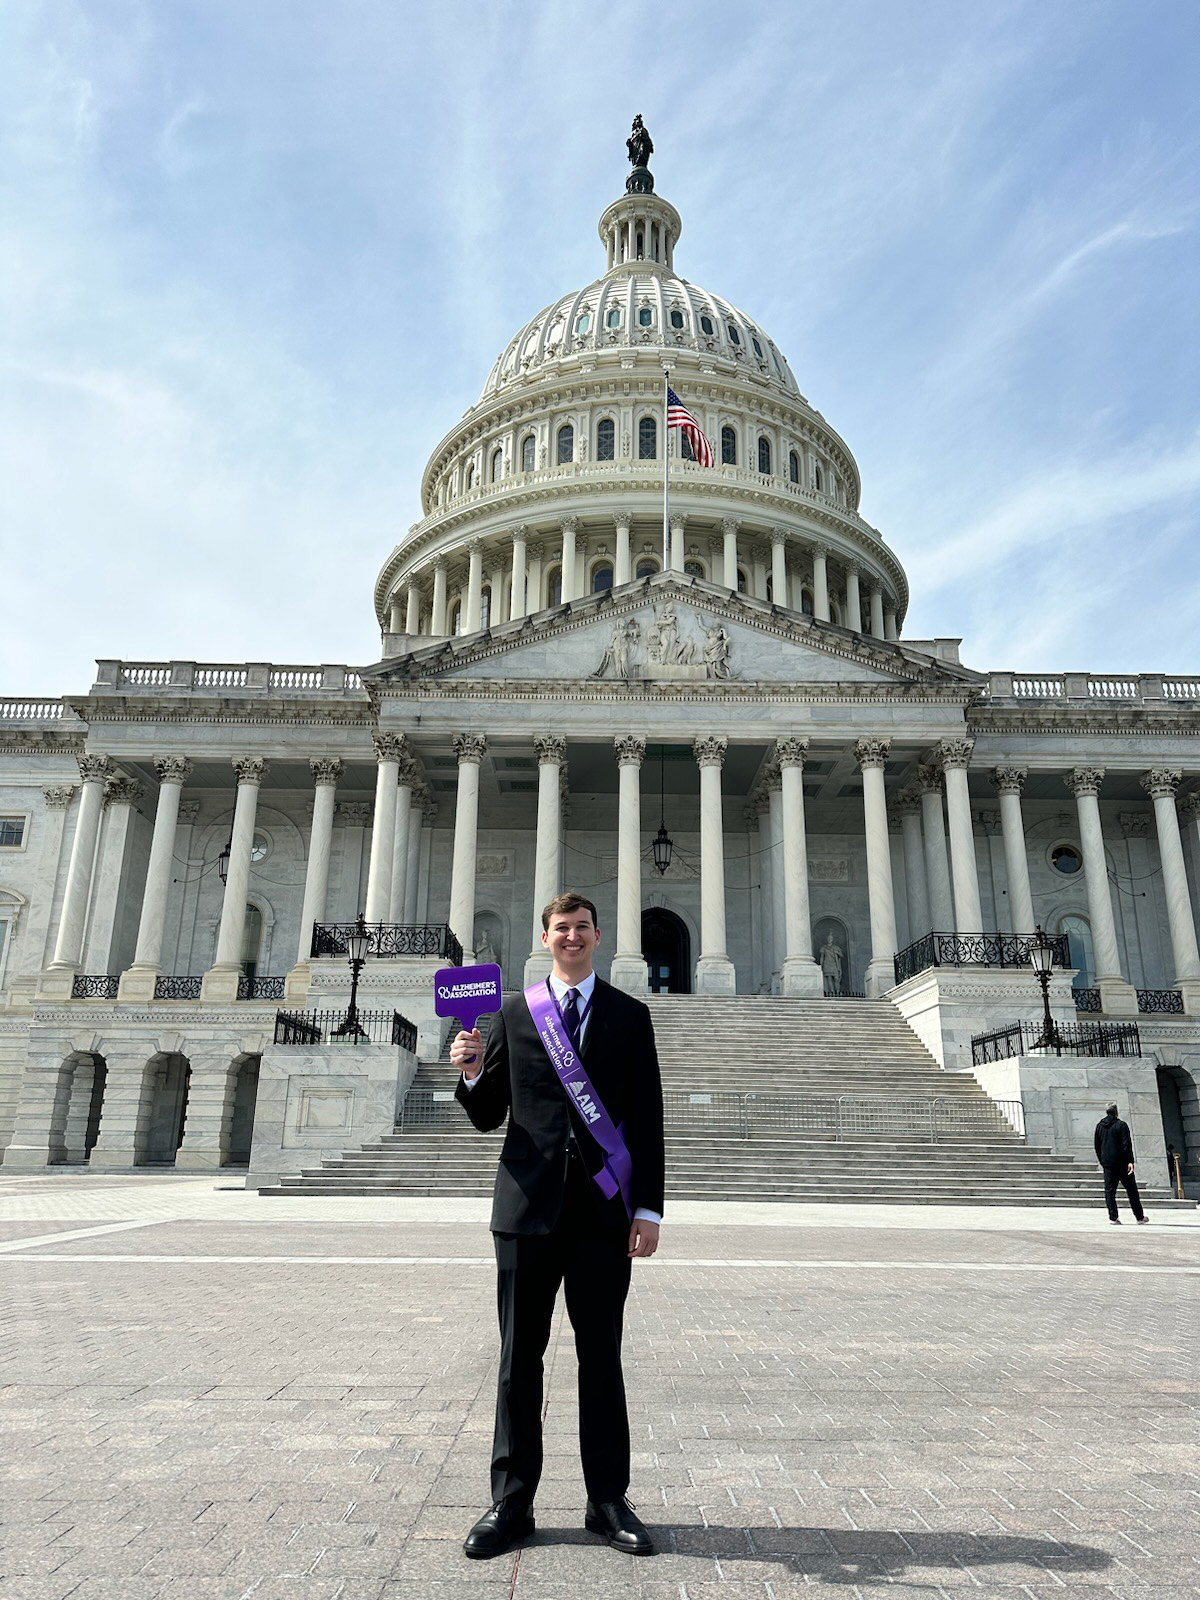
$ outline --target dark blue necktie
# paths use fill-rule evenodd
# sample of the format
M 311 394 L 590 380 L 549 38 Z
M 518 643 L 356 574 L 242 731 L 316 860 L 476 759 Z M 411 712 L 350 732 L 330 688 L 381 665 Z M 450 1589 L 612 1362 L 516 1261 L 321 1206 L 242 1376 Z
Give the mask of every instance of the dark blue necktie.
M 567 990 L 563 1012 L 563 1019 L 571 1042 L 577 1054 L 580 1047 L 580 1019 L 578 1007 L 579 991 L 574 988 Z

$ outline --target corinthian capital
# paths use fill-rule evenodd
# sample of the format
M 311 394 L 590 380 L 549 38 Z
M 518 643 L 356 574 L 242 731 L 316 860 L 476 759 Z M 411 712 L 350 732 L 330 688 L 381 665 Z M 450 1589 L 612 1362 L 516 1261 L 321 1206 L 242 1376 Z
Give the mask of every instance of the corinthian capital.
M 105 786 L 104 801 L 106 806 L 121 805 L 134 805 L 142 798 L 144 791 L 142 783 L 128 777 L 121 776 L 110 778 Z
M 534 738 L 534 747 L 539 765 L 555 765 L 562 766 L 566 755 L 566 737 L 555 735 L 543 735 Z
M 560 519 L 560 528 L 564 537 L 569 536 L 574 536 L 578 531 L 580 523 L 580 519 L 575 516 L 570 516 Z
M 941 795 L 943 784 L 941 769 L 931 764 L 920 764 L 913 775 L 912 786 L 919 795 L 926 793 Z
M 635 735 L 625 735 L 614 738 L 614 748 L 619 766 L 641 766 L 645 757 L 646 741 L 644 737 Z
M 1105 769 L 1097 767 L 1077 767 L 1063 777 L 1065 785 L 1076 798 L 1083 796 L 1098 796 L 1105 773 Z
M 343 769 L 343 762 L 338 758 L 314 758 L 309 761 L 310 771 L 313 777 L 315 786 L 336 786 L 341 776 Z
M 259 785 L 270 770 L 268 761 L 260 757 L 233 758 L 232 764 L 237 774 L 237 785 Z
M 56 810 L 65 810 L 69 808 L 74 791 L 74 785 L 48 786 L 43 787 L 42 792 L 47 809 Z
M 406 736 L 401 733 L 379 733 L 373 736 L 372 742 L 378 762 L 399 762 L 406 752 Z
M 692 745 L 697 763 L 701 768 L 712 767 L 721 768 L 724 762 L 728 740 L 718 736 L 696 737 Z
M 974 745 L 974 740 L 967 738 L 953 738 L 940 741 L 936 749 L 937 756 L 943 768 L 959 769 L 966 770 Z
M 998 792 L 1002 794 L 1015 794 L 1020 798 L 1027 776 L 1028 768 L 1017 766 L 995 767 L 991 775 L 991 781 Z
M 872 737 L 858 740 L 854 748 L 855 758 L 860 768 L 885 768 L 890 749 L 890 740 Z
M 486 736 L 482 734 L 461 733 L 453 736 L 452 745 L 460 765 L 464 763 L 480 764 L 488 746 Z
M 109 756 L 82 754 L 76 757 L 81 777 L 84 782 L 105 782 L 113 773 L 113 765 Z
M 1181 814 L 1190 819 L 1200 818 L 1200 792 L 1193 792 L 1184 797 L 1179 806 Z
M 721 519 L 720 525 L 720 529 L 723 536 L 736 536 L 739 530 L 740 525 L 736 519 L 730 518 Z
M 177 756 L 158 757 L 154 762 L 154 768 L 160 783 L 168 782 L 182 784 L 186 782 L 193 770 L 193 764 L 189 758 Z
M 615 529 L 619 532 L 623 529 L 627 532 L 631 527 L 633 520 L 633 512 L 628 509 L 613 510 L 612 517 Z
M 1153 768 L 1140 778 L 1140 785 L 1152 799 L 1163 798 L 1174 798 L 1182 778 L 1182 771 L 1177 769 Z
M 774 747 L 775 760 L 781 768 L 796 767 L 803 768 L 804 761 L 809 745 L 808 739 L 803 737 L 785 737 L 777 740 Z

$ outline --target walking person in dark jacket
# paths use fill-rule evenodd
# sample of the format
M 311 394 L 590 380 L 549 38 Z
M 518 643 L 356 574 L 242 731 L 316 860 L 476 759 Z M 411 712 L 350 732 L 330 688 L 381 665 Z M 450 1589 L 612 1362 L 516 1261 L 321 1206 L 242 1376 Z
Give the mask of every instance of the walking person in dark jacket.
M 1138 1223 L 1144 1225 L 1148 1220 L 1143 1211 L 1135 1176 L 1134 1155 L 1131 1135 L 1128 1125 L 1118 1117 L 1117 1103 L 1108 1103 L 1104 1118 L 1096 1125 L 1094 1141 L 1096 1155 L 1104 1173 L 1105 1197 L 1110 1223 L 1120 1225 L 1116 1196 L 1118 1183 L 1124 1186 L 1131 1208 Z

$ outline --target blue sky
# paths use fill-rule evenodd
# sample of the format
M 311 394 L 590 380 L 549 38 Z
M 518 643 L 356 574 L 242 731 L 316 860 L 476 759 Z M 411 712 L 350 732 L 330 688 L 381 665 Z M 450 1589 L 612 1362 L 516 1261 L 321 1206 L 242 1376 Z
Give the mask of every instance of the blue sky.
M 887 537 L 910 574 L 909 636 L 963 636 L 963 659 L 979 668 L 1200 671 L 1200 344 L 1198 223 L 1200 6 L 1179 3 L 903 3 L 694 4 L 686 13 L 624 3 L 399 4 L 397 0 L 6 0 L 0 11 L 0 527 L 5 561 L 0 694 L 76 692 L 91 683 L 94 658 L 359 662 L 378 653 L 370 593 L 379 564 L 418 513 L 419 474 L 431 447 L 476 398 L 496 353 L 535 310 L 603 269 L 595 220 L 623 187 L 627 125 L 640 110 L 655 139 L 657 187 L 683 214 L 677 269 L 760 319 L 788 356 L 804 393 L 851 445 L 864 476 L 863 512 Z

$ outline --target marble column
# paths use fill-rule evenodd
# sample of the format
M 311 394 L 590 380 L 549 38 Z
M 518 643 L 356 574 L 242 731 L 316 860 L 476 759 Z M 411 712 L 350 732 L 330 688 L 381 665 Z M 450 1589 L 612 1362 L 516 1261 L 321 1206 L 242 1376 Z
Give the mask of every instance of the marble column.
M 906 904 L 909 928 L 909 941 L 913 942 L 931 931 L 927 877 L 921 819 L 921 796 L 914 791 L 906 790 L 897 796 L 896 807 L 900 821 L 903 849 Z
M 483 560 L 481 539 L 474 538 L 467 541 L 468 573 L 462 632 L 468 635 L 477 633 L 481 626 Z
M 1008 930 L 1017 935 L 1032 934 L 1035 928 L 1021 800 L 1028 769 L 1022 766 L 995 767 L 991 780 L 999 795 L 999 799 L 1009 905 Z
M 534 739 L 534 747 L 538 762 L 538 800 L 536 825 L 531 947 L 525 966 L 524 983 L 526 987 L 549 975 L 552 963 L 550 955 L 542 943 L 542 909 L 560 890 L 560 875 L 562 822 L 562 776 L 566 753 L 566 739 L 560 736 L 546 735 Z
M 403 631 L 403 622 L 404 612 L 401 592 L 397 590 L 390 599 L 387 631 L 397 635 Z
M 950 874 L 942 800 L 942 776 L 936 767 L 925 765 L 919 767 L 915 776 L 915 787 L 920 795 L 930 918 L 933 932 L 950 933 L 955 932 L 955 916 L 950 884 Z
M 755 796 L 742 811 L 747 838 L 747 862 L 750 921 L 749 936 L 751 959 L 749 979 L 752 993 L 761 993 L 770 975 L 767 971 L 769 944 L 769 896 L 764 877 L 763 830 L 760 825 L 763 806 Z
M 1184 797 L 1179 807 L 1180 812 L 1190 826 L 1191 842 L 1191 852 L 1194 882 L 1200 883 L 1200 792 L 1193 791 Z
M 803 789 L 803 765 L 808 746 L 807 738 L 785 737 L 776 741 L 775 755 L 781 775 L 785 936 L 785 955 L 781 971 L 781 988 L 785 995 L 813 997 L 823 995 L 822 971 L 813 954 Z
M 726 904 L 724 854 L 724 831 L 721 777 L 728 741 L 721 737 L 698 737 L 692 742 L 700 777 L 701 895 L 701 948 L 695 971 L 695 993 L 728 994 L 736 993 L 736 974 L 726 950 Z
M 858 568 L 852 564 L 846 564 L 846 611 L 845 626 L 852 631 L 861 632 L 862 628 L 860 583 Z
M 406 898 L 413 791 L 418 781 L 417 763 L 407 753 L 400 762 L 398 773 L 391 887 L 387 920 L 395 925 L 405 921 L 403 913 Z
M 1095 982 L 1100 991 L 1103 1011 L 1116 1015 L 1137 1015 L 1136 990 L 1124 980 L 1121 969 L 1108 875 L 1107 859 L 1097 798 L 1104 775 L 1104 768 L 1078 767 L 1062 780 L 1076 799 L 1096 971 Z
M 617 918 L 616 947 L 611 966 L 610 982 L 628 993 L 645 994 L 648 989 L 648 970 L 642 951 L 641 906 L 641 820 L 640 771 L 645 756 L 646 742 L 642 736 L 625 735 L 614 738 L 614 749 L 619 767 Z
M 1141 785 L 1153 802 L 1158 839 L 1174 966 L 1174 984 L 1183 994 L 1186 1014 L 1195 1015 L 1200 1011 L 1200 956 L 1191 904 L 1176 805 L 1176 795 L 1183 773 L 1179 770 L 1156 768 L 1143 775 Z
M 978 878 L 978 872 L 968 785 L 967 768 L 973 747 L 972 739 L 948 739 L 940 742 L 936 753 L 943 770 L 947 801 L 956 931 L 960 933 L 979 933 L 984 932 Z
M 407 592 L 405 623 L 405 633 L 410 636 L 417 636 L 420 632 L 421 595 L 418 585 L 414 582 L 409 584 Z
M 669 518 L 670 530 L 669 553 L 669 565 L 672 571 L 683 574 L 685 560 L 685 545 L 686 519 L 683 513 L 672 510 Z
M 883 615 L 883 590 L 878 584 L 871 586 L 870 595 L 870 632 L 875 638 L 883 639 L 885 635 Z
M 260 784 L 269 770 L 268 761 L 258 757 L 233 758 L 232 764 L 237 774 L 237 786 L 228 871 L 223 898 L 215 962 L 202 979 L 201 1000 L 228 1002 L 236 999 L 240 975 L 253 840 Z
M 46 886 L 45 893 L 35 897 L 23 913 L 24 927 L 20 972 L 26 989 L 49 963 L 53 948 L 50 937 L 53 897 L 60 875 L 63 871 L 64 839 L 68 814 L 75 794 L 74 785 L 45 785 L 41 791 L 45 807 L 35 868 L 36 880 Z M 7 976 L 10 987 L 18 975 L 13 959 L 15 952 L 10 949 Z
M 872 952 L 866 975 L 865 990 L 867 998 L 879 998 L 895 985 L 894 958 L 896 951 L 896 936 L 890 848 L 884 771 L 890 747 L 889 739 L 863 738 L 855 744 L 855 757 L 863 776 L 865 829 Z
M 464 962 L 469 964 L 474 959 L 474 923 L 476 888 L 479 783 L 480 766 L 487 748 L 486 735 L 461 732 L 453 737 L 453 747 L 458 760 L 458 775 L 449 913 L 449 927 L 462 945 Z
M 488 621 L 488 627 L 493 628 L 509 619 L 508 607 L 511 591 L 511 583 L 506 581 L 506 568 L 498 553 L 489 578 L 490 598 Z
M 52 989 L 69 997 L 72 982 L 81 958 L 86 913 L 95 860 L 97 841 L 106 783 L 113 774 L 113 765 L 108 756 L 78 755 L 77 760 L 83 783 L 53 958 L 40 987 L 43 994 Z M 58 973 L 57 979 L 47 975 Z
M 828 554 L 827 546 L 816 544 L 813 548 L 813 570 L 814 614 L 817 620 L 827 622 L 831 619 L 829 599 L 828 572 L 827 560 Z
M 306 969 L 311 956 L 314 924 L 324 922 L 327 912 L 327 899 L 337 784 L 342 774 L 343 764 L 339 758 L 314 758 L 308 761 L 314 784 L 313 808 L 296 961 L 295 966 Z M 298 994 L 286 996 L 289 1000 L 302 1001 L 306 988 Z
M 884 639 L 890 642 L 897 642 L 899 637 L 896 608 L 890 605 L 884 607 Z
M 528 564 L 526 586 L 526 614 L 532 614 L 541 610 L 542 576 L 545 545 L 541 539 L 527 542 L 527 556 Z
M 414 791 L 412 817 L 409 832 L 404 904 L 400 922 L 411 925 L 420 925 L 427 919 L 421 909 L 421 882 L 422 862 L 426 857 L 439 812 L 438 803 L 428 791 Z
M 788 591 L 786 555 L 787 551 L 786 532 L 782 529 L 776 528 L 771 530 L 772 593 L 773 604 L 787 609 L 790 603 Z
M 389 915 L 395 842 L 395 824 L 399 765 L 405 754 L 405 738 L 403 734 L 381 733 L 374 736 L 373 744 L 377 760 L 377 777 L 364 918 L 371 923 L 384 923 Z
M 518 525 L 511 530 L 510 534 L 512 545 L 512 573 L 510 607 L 510 618 L 515 621 L 527 615 L 526 570 L 527 553 L 526 548 L 526 529 L 524 525 Z
M 443 555 L 434 560 L 434 570 L 431 624 L 431 635 L 436 636 L 444 636 L 447 632 L 447 603 L 448 561 Z
M 568 517 L 561 520 L 562 549 L 561 568 L 561 598 L 564 603 L 578 597 L 578 575 L 577 542 L 579 519 L 575 517 Z
M 770 839 L 771 917 L 772 927 L 772 992 L 781 994 L 783 968 L 787 952 L 786 885 L 786 837 L 785 833 L 782 772 L 777 764 L 772 764 L 765 770 L 763 779 L 767 796 Z
M 621 510 L 613 513 L 616 541 L 616 548 L 614 572 L 614 587 L 629 583 L 632 577 L 631 556 L 631 539 L 632 513 L 627 510 Z
M 739 524 L 735 519 L 722 519 L 720 526 L 723 539 L 723 569 L 722 580 L 724 587 L 736 592 L 738 585 L 738 553 L 737 544 Z
M 154 765 L 159 781 L 159 793 L 133 963 L 121 976 L 117 998 L 124 1003 L 144 1003 L 153 999 L 156 980 L 160 970 L 168 899 L 174 871 L 174 854 L 179 810 L 183 786 L 193 770 L 191 761 L 183 757 L 173 756 L 156 759 Z
M 752 592 L 755 598 L 765 601 L 768 599 L 768 565 L 770 558 L 769 547 L 759 542 L 751 546 L 751 558 Z

